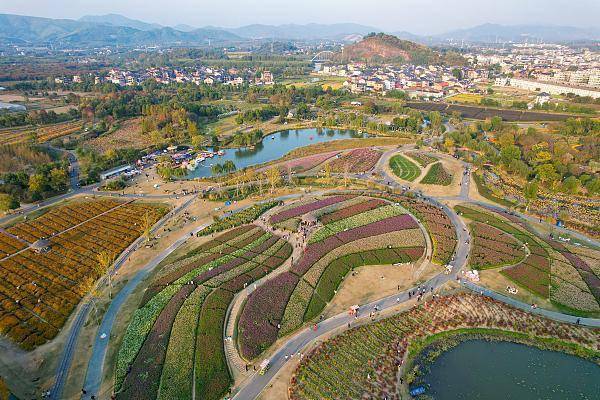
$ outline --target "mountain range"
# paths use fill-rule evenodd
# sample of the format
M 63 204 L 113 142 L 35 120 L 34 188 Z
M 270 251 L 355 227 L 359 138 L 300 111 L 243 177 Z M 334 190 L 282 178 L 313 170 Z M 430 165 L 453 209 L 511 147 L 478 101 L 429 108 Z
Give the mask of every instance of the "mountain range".
M 193 45 L 241 42 L 251 40 L 336 40 L 354 42 L 371 32 L 382 32 L 378 28 L 357 24 L 346 23 L 336 24 L 300 24 L 270 25 L 255 24 L 234 28 L 210 27 L 199 28 L 183 24 L 169 27 L 128 18 L 117 14 L 110 14 L 98 16 L 87 15 L 78 20 L 62 19 L 54 19 L 4 14 L 0 14 L 0 44 L 39 45 L 48 45 L 61 47 L 87 47 L 113 45 L 125 46 L 154 45 Z M 479 42 L 483 43 L 537 41 L 560 42 L 587 41 L 600 40 L 600 28 L 584 28 L 553 26 L 540 26 L 528 25 L 510 26 L 490 24 L 485 24 L 471 28 L 452 31 L 444 34 L 423 36 L 404 31 L 391 33 L 399 38 L 425 44 L 438 44 L 451 41 Z
M 84 47 L 105 46 L 109 45 L 118 46 L 194 44 L 203 44 L 210 40 L 214 43 L 219 42 L 236 42 L 244 39 L 224 30 L 201 28 L 186 32 L 181 31 L 168 27 L 160 27 L 152 29 L 146 25 L 141 25 L 137 21 L 111 17 L 109 22 L 97 18 L 95 22 L 87 20 L 79 21 L 64 19 L 54 19 L 4 14 L 0 14 L 0 44 L 37 45 L 50 45 L 58 47 Z M 128 25 L 136 25 L 136 28 Z
M 489 43 L 504 42 L 533 42 L 537 41 L 556 42 L 591 41 L 600 40 L 600 27 L 592 28 L 583 28 L 564 26 L 519 25 L 513 25 L 509 26 L 494 24 L 485 24 L 470 28 L 457 30 L 433 37 L 442 40 L 448 40 Z

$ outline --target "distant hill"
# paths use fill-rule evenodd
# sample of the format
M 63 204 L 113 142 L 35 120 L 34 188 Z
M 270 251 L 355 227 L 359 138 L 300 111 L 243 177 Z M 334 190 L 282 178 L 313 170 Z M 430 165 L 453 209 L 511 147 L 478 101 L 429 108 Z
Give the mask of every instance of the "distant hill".
M 367 34 L 376 30 L 375 28 L 357 24 L 346 23 L 340 24 L 313 24 L 302 25 L 295 24 L 277 25 L 279 26 L 255 24 L 244 26 L 239 28 L 227 29 L 230 32 L 242 37 L 253 39 L 269 39 L 273 38 L 278 39 L 315 40 L 320 39 L 343 40 L 348 37 L 356 35 L 362 36 Z
M 115 26 L 110 24 L 62 19 L 54 19 L 4 14 L 0 14 L 0 43 L 10 44 L 33 45 L 50 45 L 58 47 L 82 47 L 115 45 L 126 46 L 149 45 L 193 44 L 205 44 L 207 40 L 214 42 L 231 42 L 243 39 L 227 31 L 216 29 L 198 29 L 188 32 L 183 32 L 167 27 L 149 30 L 143 30 L 125 26 Z
M 133 19 L 117 14 L 108 14 L 104 15 L 100 15 L 96 16 L 90 15 L 84 16 L 78 20 L 82 22 L 87 22 L 114 26 L 127 27 L 139 30 L 145 31 L 149 31 L 162 28 L 160 24 L 153 23 L 149 23 Z
M 173 29 L 184 32 L 190 32 L 195 30 L 199 28 L 197 28 L 186 24 L 178 24 L 174 26 L 173 25 Z
M 440 35 L 436 35 L 435 38 L 446 40 L 463 40 L 471 42 L 494 43 L 498 41 L 505 42 L 533 42 L 537 41 L 552 42 L 564 42 L 594 40 L 600 40 L 600 28 L 592 28 L 588 29 L 582 28 L 562 26 L 516 25 L 512 26 L 493 24 L 484 24 L 472 28 L 457 30 Z
M 382 62 L 405 62 L 419 65 L 436 64 L 462 65 L 466 62 L 462 57 L 454 53 L 443 54 L 423 45 L 418 44 L 411 41 L 403 40 L 395 36 L 381 33 L 377 34 L 370 34 L 364 37 L 364 39 L 354 44 L 346 46 L 343 52 L 337 55 L 338 60 L 343 61 L 364 61 L 373 63 Z

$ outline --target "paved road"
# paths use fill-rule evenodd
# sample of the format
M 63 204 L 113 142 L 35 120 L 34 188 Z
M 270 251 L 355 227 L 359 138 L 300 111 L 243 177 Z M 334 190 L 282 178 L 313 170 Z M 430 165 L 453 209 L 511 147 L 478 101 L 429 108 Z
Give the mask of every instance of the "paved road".
M 530 304 L 524 303 L 504 295 L 468 281 L 461 281 L 461 284 L 465 287 L 473 291 L 497 300 L 514 307 L 530 313 L 554 320 L 560 322 L 575 324 L 592 327 L 600 327 L 600 319 L 588 318 L 581 318 L 574 316 L 552 311 L 541 308 L 532 308 Z
M 50 399 L 57 400 L 61 398 L 63 389 L 71 366 L 78 339 L 90 308 L 93 301 L 92 297 L 88 297 L 86 301 L 82 302 L 78 308 L 74 321 L 71 326 L 65 346 L 59 362 L 55 376 L 55 381 L 51 391 Z M 113 323 L 117 312 L 121 305 L 137 285 L 156 265 L 147 270 L 152 265 L 152 261 L 130 281 L 125 286 L 116 296 L 111 303 L 103 321 L 112 313 Z M 142 245 L 145 239 L 141 236 L 129 246 L 116 260 L 110 273 L 111 277 L 117 273 L 123 264 L 134 251 Z M 169 219 L 183 211 L 191 204 L 195 197 L 193 196 L 176 209 L 171 211 L 166 215 L 153 227 L 152 232 L 155 232 L 167 223 Z M 127 289 L 131 291 L 125 297 L 121 298 L 121 293 Z M 105 283 L 108 278 L 105 277 L 96 284 L 99 286 Z M 179 245 L 185 241 L 188 237 L 183 237 L 180 241 Z M 110 311 L 112 310 L 115 303 L 116 311 Z M 135 282 L 135 286 L 131 287 L 132 282 Z
M 60 152 L 61 153 L 66 154 L 70 164 L 70 185 L 72 190 L 77 190 L 79 186 L 79 171 L 80 173 L 79 163 L 75 151 L 56 147 L 49 144 L 44 145 L 50 149 L 56 152 Z

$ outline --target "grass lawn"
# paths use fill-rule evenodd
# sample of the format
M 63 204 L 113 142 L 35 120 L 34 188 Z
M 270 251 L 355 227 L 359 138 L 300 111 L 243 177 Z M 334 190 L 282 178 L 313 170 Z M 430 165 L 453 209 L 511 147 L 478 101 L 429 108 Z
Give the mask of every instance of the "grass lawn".
M 403 156 L 397 155 L 390 159 L 390 167 L 396 176 L 404 180 L 412 182 L 421 174 L 420 168 L 414 163 Z

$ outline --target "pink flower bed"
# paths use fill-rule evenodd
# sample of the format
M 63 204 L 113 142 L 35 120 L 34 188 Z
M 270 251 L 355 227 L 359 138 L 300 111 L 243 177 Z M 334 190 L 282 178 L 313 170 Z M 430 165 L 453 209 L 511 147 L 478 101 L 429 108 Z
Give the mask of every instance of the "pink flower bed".
M 332 171 L 338 173 L 346 172 L 347 171 L 352 173 L 365 172 L 372 169 L 380 158 L 382 154 L 380 151 L 369 148 L 362 148 L 353 150 L 336 159 L 331 162 Z
M 347 200 L 356 196 L 343 195 L 338 196 L 334 196 L 325 198 L 325 199 L 289 209 L 281 212 L 272 216 L 270 220 L 270 224 L 275 224 L 292 218 L 297 217 L 322 208 Z
M 240 349 L 242 356 L 248 359 L 255 359 L 276 340 L 279 332 L 278 325 L 281 321 L 288 301 L 299 280 L 297 276 L 290 272 L 284 272 L 259 287 L 249 296 L 240 316 L 238 327 Z
M 305 157 L 289 161 L 282 164 L 282 168 L 286 171 L 289 169 L 295 172 L 301 172 L 309 170 L 319 165 L 333 157 L 340 152 L 331 152 L 318 154 Z

